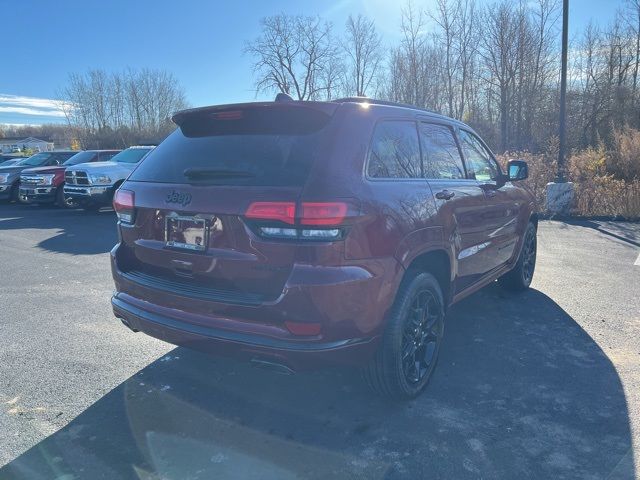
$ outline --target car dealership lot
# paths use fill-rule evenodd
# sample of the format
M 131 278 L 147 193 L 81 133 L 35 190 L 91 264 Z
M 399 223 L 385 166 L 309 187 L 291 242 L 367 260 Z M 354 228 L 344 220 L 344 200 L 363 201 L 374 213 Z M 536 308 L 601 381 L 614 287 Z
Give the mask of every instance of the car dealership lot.
M 514 296 L 491 286 L 465 300 L 450 312 L 438 368 L 425 394 L 412 402 L 392 403 L 373 396 L 354 371 L 329 371 L 287 376 L 173 347 L 124 328 L 111 314 L 109 299 L 112 287 L 107 253 L 116 241 L 114 213 L 89 214 L 81 211 L 2 204 L 0 208 L 0 461 L 0 478 L 140 478 L 144 479 L 225 478 L 631 478 L 640 473 L 640 269 L 640 224 L 542 221 L 540 225 L 538 267 L 532 291 Z

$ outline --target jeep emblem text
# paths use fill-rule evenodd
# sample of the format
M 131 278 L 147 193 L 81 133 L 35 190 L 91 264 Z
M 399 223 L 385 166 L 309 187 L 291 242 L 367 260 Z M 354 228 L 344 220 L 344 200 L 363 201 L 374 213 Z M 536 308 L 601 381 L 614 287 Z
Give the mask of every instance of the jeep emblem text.
M 174 190 L 166 196 L 166 203 L 174 203 L 182 205 L 183 207 L 189 205 L 192 199 L 192 194 L 186 193 L 178 192 Z

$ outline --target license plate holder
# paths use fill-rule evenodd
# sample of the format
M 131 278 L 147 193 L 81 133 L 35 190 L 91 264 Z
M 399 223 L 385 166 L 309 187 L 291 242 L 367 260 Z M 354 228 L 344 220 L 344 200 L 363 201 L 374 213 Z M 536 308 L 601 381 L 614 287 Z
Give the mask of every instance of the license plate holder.
M 202 218 L 190 216 L 167 216 L 165 219 L 165 241 L 167 247 L 200 252 L 205 251 L 207 247 L 208 227 L 206 220 Z

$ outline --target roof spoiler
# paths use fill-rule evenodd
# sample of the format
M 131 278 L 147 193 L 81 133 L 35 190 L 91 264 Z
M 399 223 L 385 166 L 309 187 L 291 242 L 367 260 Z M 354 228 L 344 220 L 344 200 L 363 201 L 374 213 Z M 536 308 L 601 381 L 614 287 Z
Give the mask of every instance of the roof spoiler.
M 309 101 L 302 101 L 293 99 L 290 95 L 281 92 L 277 94 L 274 101 L 268 102 L 252 102 L 209 106 L 186 109 L 176 112 L 172 117 L 172 121 L 180 127 L 186 119 L 194 115 L 212 113 L 226 111 L 231 111 L 256 108 L 285 107 L 306 108 L 324 112 L 328 115 L 333 115 L 339 104 L 331 102 Z

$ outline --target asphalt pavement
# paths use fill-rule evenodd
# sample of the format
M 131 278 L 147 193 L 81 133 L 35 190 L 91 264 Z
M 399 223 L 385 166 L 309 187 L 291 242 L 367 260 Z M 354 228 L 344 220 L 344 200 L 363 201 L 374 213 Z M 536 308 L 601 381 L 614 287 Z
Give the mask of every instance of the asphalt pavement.
M 517 478 L 624 479 L 640 477 L 640 225 L 624 222 L 540 222 L 538 266 L 531 290 L 514 296 L 493 284 L 455 306 L 448 316 L 439 364 L 427 391 L 415 401 L 397 403 L 379 399 L 369 392 L 356 371 L 336 369 L 288 376 L 179 348 L 128 330 L 112 316 L 109 300 L 113 288 L 107 255 L 117 238 L 113 211 L 89 214 L 82 211 L 0 204 L 0 479 L 202 479 L 385 478 L 436 479 Z

